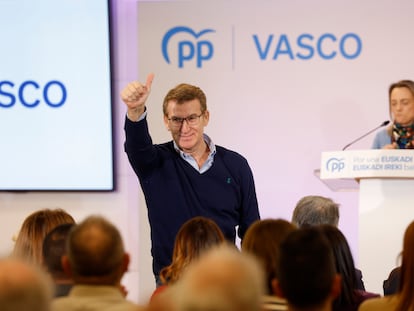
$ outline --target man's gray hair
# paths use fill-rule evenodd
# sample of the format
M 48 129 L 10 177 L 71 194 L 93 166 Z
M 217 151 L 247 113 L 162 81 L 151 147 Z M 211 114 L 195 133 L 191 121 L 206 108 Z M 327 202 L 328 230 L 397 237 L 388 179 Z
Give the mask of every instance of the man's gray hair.
M 335 203 L 332 199 L 321 196 L 310 195 L 302 198 L 297 204 L 293 212 L 292 223 L 296 224 L 298 227 L 319 225 L 326 224 L 332 225 L 337 227 L 339 222 L 339 204 Z

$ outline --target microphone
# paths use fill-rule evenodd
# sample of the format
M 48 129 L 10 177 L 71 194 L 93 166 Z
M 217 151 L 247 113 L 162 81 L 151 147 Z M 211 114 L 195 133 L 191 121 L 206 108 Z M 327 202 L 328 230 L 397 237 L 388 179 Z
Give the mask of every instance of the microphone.
M 368 135 L 382 127 L 383 127 L 389 124 L 390 122 L 391 121 L 387 120 L 383 122 L 378 126 L 361 136 L 356 139 L 353 141 L 344 146 L 342 150 L 343 151 L 352 145 Z

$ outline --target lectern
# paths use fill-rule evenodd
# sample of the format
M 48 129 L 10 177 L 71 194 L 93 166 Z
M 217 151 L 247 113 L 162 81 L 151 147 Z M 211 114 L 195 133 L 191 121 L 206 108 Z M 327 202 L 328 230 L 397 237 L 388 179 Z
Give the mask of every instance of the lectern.
M 409 223 L 414 220 L 414 150 L 352 150 L 348 151 L 323 152 L 321 159 L 320 179 L 329 187 L 335 191 L 331 185 L 344 184 L 351 184 L 355 189 L 359 187 L 359 221 L 355 219 L 355 226 L 359 223 L 359 257 L 356 261 L 357 266 L 362 270 L 366 289 L 372 292 L 383 294 L 382 286 L 390 271 L 396 266 L 400 264 L 399 256 L 401 252 L 404 232 Z

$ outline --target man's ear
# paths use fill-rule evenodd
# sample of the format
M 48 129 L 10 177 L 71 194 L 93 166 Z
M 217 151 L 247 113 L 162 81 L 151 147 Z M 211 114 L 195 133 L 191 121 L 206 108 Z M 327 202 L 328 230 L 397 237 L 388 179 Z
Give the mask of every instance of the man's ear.
M 169 124 L 169 121 L 167 116 L 165 115 L 164 114 L 163 121 L 164 119 L 164 124 L 167 130 L 170 131 L 171 131 Z
M 204 118 L 203 116 L 204 120 L 204 126 L 207 126 L 209 122 L 210 114 L 208 110 L 207 109 L 204 113 Z
M 64 254 L 61 258 L 61 264 L 64 271 L 67 276 L 72 277 L 72 271 L 70 263 L 68 257 L 65 255 Z
M 284 295 L 282 289 L 281 289 L 279 281 L 275 278 L 273 280 L 272 278 L 271 285 L 273 294 L 279 297 L 284 298 Z
M 342 279 L 340 274 L 335 274 L 335 276 L 333 280 L 332 286 L 331 293 L 332 300 L 335 300 L 340 295 L 341 291 L 341 283 Z
M 130 261 L 130 255 L 127 253 L 125 253 L 123 257 L 122 267 L 122 271 L 123 273 L 127 272 L 129 267 Z

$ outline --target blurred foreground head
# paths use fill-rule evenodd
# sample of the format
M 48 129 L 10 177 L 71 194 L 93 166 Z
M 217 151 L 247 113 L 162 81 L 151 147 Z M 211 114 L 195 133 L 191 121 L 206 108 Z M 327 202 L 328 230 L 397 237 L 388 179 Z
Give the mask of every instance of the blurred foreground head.
M 261 310 L 261 299 L 264 294 L 265 282 L 264 273 L 256 259 L 247 254 L 241 253 L 234 247 L 225 244 L 212 249 L 204 254 L 201 258 L 191 264 L 178 282 L 165 292 L 171 296 L 175 307 L 171 310 L 190 311 L 257 311 Z
M 52 285 L 46 274 L 41 271 L 39 267 L 20 260 L 20 259 L 9 258 L 7 259 L 0 259 L 0 311 L 26 311 L 30 310 L 43 311 L 49 311 L 52 297 Z

